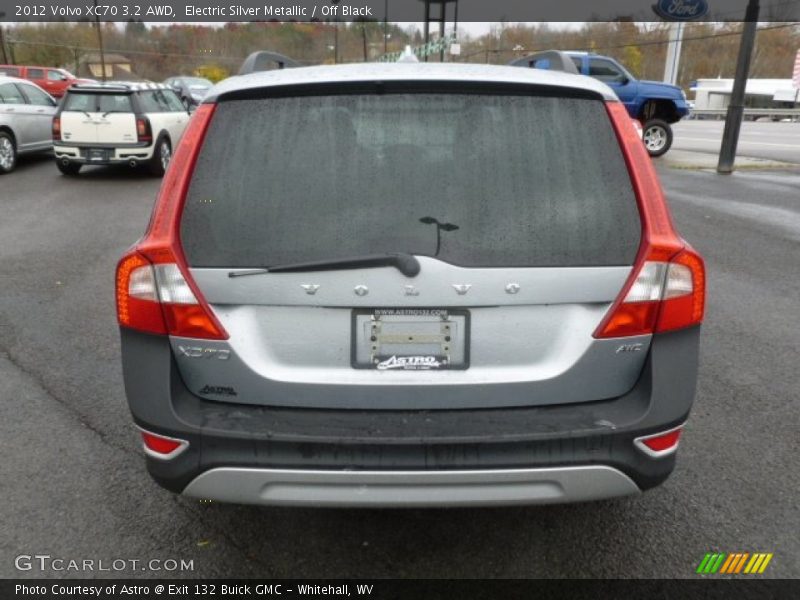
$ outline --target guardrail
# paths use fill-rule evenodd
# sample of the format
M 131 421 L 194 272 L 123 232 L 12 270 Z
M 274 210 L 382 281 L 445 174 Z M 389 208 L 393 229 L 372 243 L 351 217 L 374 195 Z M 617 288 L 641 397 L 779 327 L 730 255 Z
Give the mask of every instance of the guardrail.
M 800 108 L 794 109 L 766 109 L 744 108 L 744 116 L 753 118 L 764 117 L 791 118 L 795 120 L 800 120 Z M 727 115 L 727 109 L 691 109 L 690 113 L 691 117 L 695 118 L 701 116 L 707 116 L 723 118 Z

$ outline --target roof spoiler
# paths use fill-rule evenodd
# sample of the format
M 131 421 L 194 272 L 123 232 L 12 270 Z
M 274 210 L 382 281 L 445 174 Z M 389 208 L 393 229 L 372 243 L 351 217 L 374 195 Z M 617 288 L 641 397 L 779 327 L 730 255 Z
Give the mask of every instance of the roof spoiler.
M 269 70 L 273 68 L 272 63 L 277 64 L 277 69 L 292 68 L 300 66 L 297 62 L 290 58 L 278 53 L 267 51 L 257 51 L 250 54 L 243 62 L 239 70 L 238 75 L 245 75 L 250 73 Z
M 513 60 L 508 65 L 531 68 L 547 68 L 545 69 L 560 71 L 572 74 L 580 74 L 576 66 L 569 55 L 565 52 L 554 50 L 549 50 L 532 54 L 525 57 Z M 545 67 L 536 65 L 545 61 L 550 64 Z

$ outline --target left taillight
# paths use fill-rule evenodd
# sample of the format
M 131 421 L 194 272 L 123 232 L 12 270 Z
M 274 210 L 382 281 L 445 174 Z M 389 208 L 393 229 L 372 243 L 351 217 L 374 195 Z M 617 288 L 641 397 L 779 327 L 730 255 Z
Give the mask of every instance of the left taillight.
M 116 289 L 117 315 L 120 326 L 150 333 L 204 339 L 227 339 L 228 335 L 213 313 L 192 279 L 179 242 L 178 228 L 186 193 L 199 150 L 215 105 L 203 105 L 195 113 L 177 149 L 170 168 L 165 178 L 146 235 L 118 263 L 116 273 Z
M 61 125 L 60 116 L 54 116 L 52 122 L 52 137 L 53 141 L 61 141 Z

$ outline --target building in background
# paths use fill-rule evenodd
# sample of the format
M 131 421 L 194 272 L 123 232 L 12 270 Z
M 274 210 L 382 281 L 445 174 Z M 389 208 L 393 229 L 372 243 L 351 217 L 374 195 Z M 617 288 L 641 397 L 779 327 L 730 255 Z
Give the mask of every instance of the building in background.
M 749 79 L 746 85 L 745 108 L 766 108 L 785 109 L 799 107 L 798 89 L 794 88 L 791 79 Z M 725 110 L 729 107 L 734 79 L 699 79 L 691 84 L 690 89 L 695 92 L 694 110 Z
M 105 79 L 111 81 L 115 80 L 120 81 L 140 81 L 144 79 L 134 73 L 130 59 L 120 54 L 115 54 L 111 53 L 104 56 L 105 62 Z M 98 80 L 103 80 L 103 65 L 99 54 L 87 54 L 81 58 L 78 66 L 77 73 L 78 77 L 87 77 Z

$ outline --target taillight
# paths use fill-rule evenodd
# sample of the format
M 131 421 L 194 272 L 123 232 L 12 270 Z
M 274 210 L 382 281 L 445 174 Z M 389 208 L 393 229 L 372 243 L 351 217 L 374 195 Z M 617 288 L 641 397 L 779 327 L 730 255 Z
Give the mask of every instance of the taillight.
M 61 141 L 61 124 L 59 116 L 54 116 L 52 122 L 52 137 L 53 141 Z
M 702 258 L 676 234 L 654 167 L 623 105 L 617 102 L 609 102 L 607 107 L 616 131 L 629 170 L 639 206 L 642 223 L 642 241 L 632 273 L 619 296 L 595 332 L 595 338 L 610 338 L 643 335 L 674 330 L 700 324 L 704 315 L 705 289 L 705 270 Z
M 137 117 L 136 120 L 137 140 L 140 142 L 148 142 L 148 143 L 152 141 L 152 132 L 150 122 L 148 118 L 144 117 Z
M 653 458 L 660 458 L 672 454 L 677 450 L 682 432 L 683 425 L 666 431 L 634 439 L 634 445 L 649 456 Z
M 191 278 L 179 241 L 179 222 L 188 185 L 203 138 L 215 106 L 206 104 L 196 110 L 177 149 L 160 191 L 147 232 L 142 240 L 119 261 L 116 274 L 117 319 L 121 326 L 151 333 L 208 339 L 227 339 L 228 335 L 215 317 Z

